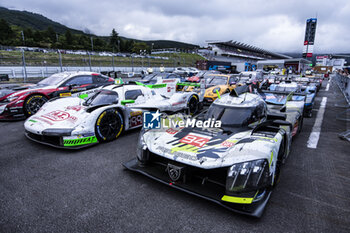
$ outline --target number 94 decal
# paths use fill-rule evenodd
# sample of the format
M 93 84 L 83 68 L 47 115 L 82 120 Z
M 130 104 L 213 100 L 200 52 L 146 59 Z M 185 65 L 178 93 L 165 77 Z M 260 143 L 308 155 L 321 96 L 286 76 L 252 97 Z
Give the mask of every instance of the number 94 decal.
M 207 137 L 199 136 L 195 134 L 190 133 L 181 139 L 180 142 L 183 143 L 195 146 L 200 148 L 204 146 L 211 138 Z

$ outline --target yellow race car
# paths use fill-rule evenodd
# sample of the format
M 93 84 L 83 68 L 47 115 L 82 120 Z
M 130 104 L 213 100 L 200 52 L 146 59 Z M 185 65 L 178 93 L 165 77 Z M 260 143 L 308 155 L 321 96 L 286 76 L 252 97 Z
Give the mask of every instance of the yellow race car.
M 204 102 L 210 104 L 216 99 L 223 94 L 228 93 L 232 90 L 238 85 L 238 81 L 239 81 L 238 77 L 233 75 L 218 74 L 214 74 L 212 75 L 208 75 L 208 76 L 204 98 Z

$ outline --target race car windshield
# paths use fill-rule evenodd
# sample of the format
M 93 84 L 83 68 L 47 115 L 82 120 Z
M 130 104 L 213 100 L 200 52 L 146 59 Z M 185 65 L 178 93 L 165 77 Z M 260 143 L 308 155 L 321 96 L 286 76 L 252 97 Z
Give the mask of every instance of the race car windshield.
M 118 93 L 110 90 L 101 90 L 91 97 L 92 98 L 87 99 L 84 105 L 89 106 L 105 105 L 112 104 L 117 104 L 118 102 L 119 96 L 118 98 Z
M 215 76 L 209 81 L 209 85 L 226 85 L 227 83 L 227 79 L 228 78 L 219 76 Z
M 206 74 L 206 71 L 202 71 L 198 72 L 199 73 L 195 76 L 202 77 Z
M 212 104 L 212 105 L 209 109 L 207 114 L 206 119 L 210 119 L 214 118 L 216 120 L 220 120 L 222 126 L 231 127 L 245 127 L 254 122 L 253 116 L 253 112 L 255 108 L 256 107 L 232 107 L 222 106 L 214 104 Z
M 251 77 L 249 76 L 240 76 L 239 81 L 240 82 L 242 83 L 250 81 Z
M 267 94 L 265 98 L 264 98 L 267 103 L 276 104 L 281 105 L 286 103 L 288 97 L 289 101 L 304 101 L 305 97 L 305 96 L 296 95 L 292 95 L 289 99 L 288 96 L 288 95 L 279 94 L 275 94 L 269 93 L 271 94 Z
M 56 85 L 62 82 L 62 81 L 66 79 L 67 75 L 63 75 L 59 73 L 58 74 L 54 74 L 43 80 L 37 83 L 37 85 L 49 86 Z

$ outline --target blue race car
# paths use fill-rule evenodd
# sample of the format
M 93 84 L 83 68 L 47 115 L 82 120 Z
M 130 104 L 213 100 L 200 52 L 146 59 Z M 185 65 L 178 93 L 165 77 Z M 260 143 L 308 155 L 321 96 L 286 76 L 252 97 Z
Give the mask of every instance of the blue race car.
M 271 84 L 269 88 L 270 91 L 289 92 L 293 92 L 297 94 L 303 94 L 306 96 L 304 108 L 304 116 L 308 117 L 312 117 L 312 111 L 316 94 L 316 88 L 315 86 L 311 86 L 299 84 L 295 82 L 281 82 L 283 83 L 275 84 Z

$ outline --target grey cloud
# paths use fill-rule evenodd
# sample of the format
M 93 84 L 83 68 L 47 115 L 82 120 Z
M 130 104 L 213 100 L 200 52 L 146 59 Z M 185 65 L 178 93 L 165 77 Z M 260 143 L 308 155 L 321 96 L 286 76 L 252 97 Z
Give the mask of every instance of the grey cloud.
M 318 15 L 318 25 L 315 46 L 315 52 L 335 52 L 350 51 L 350 45 L 348 36 L 350 17 L 350 3 L 346 0 L 321 1 L 313 0 L 306 1 L 300 0 L 291 1 L 263 0 L 249 0 L 243 1 L 215 0 L 180 0 L 176 1 L 166 0 L 140 0 L 136 1 L 124 0 L 115 1 L 111 0 L 92 1 L 82 0 L 70 1 L 66 0 L 56 1 L 32 0 L 2 0 L 2 5 L 15 7 L 16 9 L 36 12 L 44 15 L 49 18 L 71 27 L 82 29 L 88 28 L 94 33 L 100 35 L 108 35 L 114 27 L 123 36 L 140 39 L 169 39 L 204 45 L 206 40 L 214 39 L 219 40 L 236 40 L 274 51 L 287 52 L 301 52 L 303 43 L 306 19 Z

